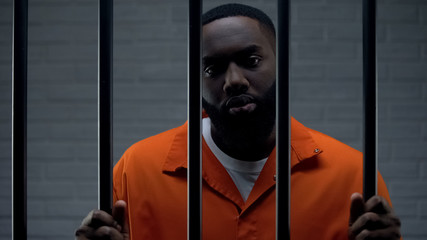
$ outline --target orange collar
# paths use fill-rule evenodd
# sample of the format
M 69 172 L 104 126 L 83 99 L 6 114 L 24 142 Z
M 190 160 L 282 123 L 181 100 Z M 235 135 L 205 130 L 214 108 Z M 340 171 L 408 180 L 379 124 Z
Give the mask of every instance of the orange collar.
M 291 167 L 293 167 L 303 160 L 311 158 L 323 152 L 311 136 L 308 128 L 307 128 L 292 117 L 291 120 Z M 163 171 L 169 172 L 173 172 L 179 169 L 183 168 L 187 168 L 187 135 L 188 121 L 177 129 L 177 133 L 173 141 L 165 162 L 163 167 Z M 273 150 L 271 157 L 275 156 L 275 151 Z

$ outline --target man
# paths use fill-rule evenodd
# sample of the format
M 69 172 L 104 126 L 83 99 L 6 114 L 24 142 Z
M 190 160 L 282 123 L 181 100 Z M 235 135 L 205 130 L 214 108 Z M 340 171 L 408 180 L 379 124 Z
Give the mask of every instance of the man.
M 276 70 L 275 53 L 275 31 L 271 20 L 258 9 L 238 4 L 230 4 L 217 7 L 203 15 L 203 107 L 206 112 L 203 123 L 203 239 L 213 240 L 222 239 L 275 239 L 275 74 Z M 378 184 L 379 194 L 365 202 L 357 192 L 362 192 L 362 157 L 361 153 L 327 136 L 305 127 L 292 118 L 291 185 L 291 239 L 400 239 L 400 221 L 393 213 L 385 184 L 381 177 Z M 77 239 L 129 239 L 186 240 L 186 210 L 187 124 L 137 143 L 127 150 L 114 169 L 114 206 L 112 216 L 99 210 L 92 211 L 83 221 L 82 225 L 76 232 Z

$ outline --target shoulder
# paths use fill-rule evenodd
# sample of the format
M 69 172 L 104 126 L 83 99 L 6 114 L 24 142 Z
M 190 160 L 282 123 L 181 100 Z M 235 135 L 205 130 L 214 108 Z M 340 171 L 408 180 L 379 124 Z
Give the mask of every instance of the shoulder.
M 363 166 L 363 154 L 359 151 L 352 147 L 332 137 L 318 131 L 312 129 L 308 129 L 309 132 L 313 139 L 319 146 L 322 150 L 322 154 L 319 154 L 319 158 L 324 162 L 331 165 L 341 169 L 342 170 L 347 169 L 353 172 L 357 172 L 362 170 Z
M 142 140 L 137 142 L 127 149 L 119 161 L 116 165 L 115 168 L 122 164 L 124 168 L 134 167 L 140 165 L 144 165 L 144 167 L 148 167 L 153 164 L 155 165 L 163 163 L 169 152 L 172 145 L 178 141 L 183 141 L 177 138 L 177 136 L 186 136 L 187 132 L 187 123 L 176 128 L 171 129 L 161 133 Z

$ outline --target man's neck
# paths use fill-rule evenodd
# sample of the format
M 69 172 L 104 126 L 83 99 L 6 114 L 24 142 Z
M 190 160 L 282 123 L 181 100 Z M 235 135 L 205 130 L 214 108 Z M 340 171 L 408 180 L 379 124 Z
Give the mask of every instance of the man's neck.
M 258 137 L 248 138 L 249 137 L 243 138 L 240 136 L 236 136 L 230 135 L 226 137 L 218 133 L 212 124 L 211 134 L 213 139 L 215 143 L 223 152 L 232 157 L 240 160 L 251 161 L 255 161 L 269 156 L 274 148 L 276 143 L 275 134 L 276 136 L 275 126 L 268 136 L 262 138 Z

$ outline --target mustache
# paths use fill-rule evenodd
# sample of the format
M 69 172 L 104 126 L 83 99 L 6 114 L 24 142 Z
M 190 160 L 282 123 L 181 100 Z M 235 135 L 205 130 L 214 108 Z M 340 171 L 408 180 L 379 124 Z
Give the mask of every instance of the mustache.
M 229 98 L 225 101 L 224 107 L 229 108 L 237 107 L 247 105 L 245 104 L 257 102 L 255 98 L 252 96 L 248 94 L 240 94 L 242 95 L 234 96 L 233 96 Z

